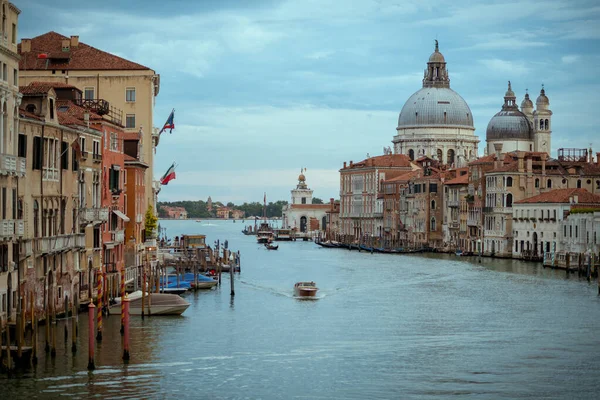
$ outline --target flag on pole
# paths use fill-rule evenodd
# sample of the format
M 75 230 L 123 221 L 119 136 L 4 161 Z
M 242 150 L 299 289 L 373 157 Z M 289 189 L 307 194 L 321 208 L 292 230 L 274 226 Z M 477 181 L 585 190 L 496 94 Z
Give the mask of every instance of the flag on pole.
M 167 185 L 169 181 L 170 181 L 176 178 L 175 169 L 175 163 L 173 163 L 166 172 L 160 180 L 160 184 L 163 185 Z
M 160 130 L 159 135 L 164 131 L 165 131 L 168 129 L 169 129 L 169 133 L 172 133 L 172 130 L 175 129 L 174 118 L 174 109 L 173 109 L 164 125 L 162 129 Z

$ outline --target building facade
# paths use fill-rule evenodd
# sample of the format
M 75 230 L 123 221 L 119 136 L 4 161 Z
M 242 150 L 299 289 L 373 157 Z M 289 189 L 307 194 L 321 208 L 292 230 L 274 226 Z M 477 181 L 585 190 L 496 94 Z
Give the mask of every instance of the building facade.
M 287 229 L 294 229 L 299 232 L 312 234 L 317 231 L 321 231 L 325 232 L 327 228 L 327 211 L 331 209 L 329 204 L 312 204 L 313 196 L 313 190 L 307 186 L 305 176 L 302 171 L 298 177 L 298 182 L 297 187 L 291 190 L 291 203 L 282 207 L 282 228 Z

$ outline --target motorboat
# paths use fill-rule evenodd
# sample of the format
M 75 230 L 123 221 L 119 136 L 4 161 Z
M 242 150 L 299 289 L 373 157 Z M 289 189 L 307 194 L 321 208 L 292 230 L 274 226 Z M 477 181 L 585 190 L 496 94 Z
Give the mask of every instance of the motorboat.
M 181 315 L 191 304 L 178 295 L 167 293 L 146 293 L 143 300 L 142 297 L 142 291 L 136 291 L 127 296 L 130 302 L 129 307 L 129 315 L 142 315 L 142 299 L 144 302 L 144 313 L 147 315 Z M 115 298 L 115 304 L 110 307 L 112 308 L 121 307 L 121 298 Z
M 209 289 L 217 285 L 218 281 L 210 277 L 206 276 L 202 274 L 197 274 L 197 285 L 194 277 L 194 273 L 185 273 L 183 276 L 184 281 L 188 283 L 192 288 L 201 289 Z
M 309 282 L 297 282 L 294 286 L 294 295 L 297 297 L 315 297 L 318 290 L 316 286 L 315 282 L 311 281 Z

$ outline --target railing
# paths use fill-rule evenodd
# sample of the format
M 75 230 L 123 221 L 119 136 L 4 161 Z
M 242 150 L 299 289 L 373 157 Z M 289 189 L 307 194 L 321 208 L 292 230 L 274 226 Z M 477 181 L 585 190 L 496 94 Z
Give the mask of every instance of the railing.
M 26 159 L 24 158 L 6 154 L 0 154 L 0 175 L 12 175 L 25 176 L 26 168 Z
M 24 236 L 24 220 L 0 220 L 0 237 L 5 237 Z
M 494 213 L 508 213 L 512 214 L 512 207 L 494 207 L 493 210 Z
M 112 232 L 112 241 L 116 243 L 123 243 L 124 241 L 124 230 L 116 230 Z
M 450 222 L 449 224 L 449 228 L 454 229 L 458 229 L 460 227 L 460 223 L 458 222 Z
M 93 153 L 93 160 L 96 162 L 101 162 L 102 160 L 102 154 Z
M 104 264 L 105 268 L 105 271 L 108 273 L 114 273 L 118 272 L 117 270 L 116 263 L 112 262 L 109 262 Z
M 62 252 L 76 247 L 85 248 L 85 234 L 69 234 L 67 235 L 60 235 L 48 237 L 37 238 L 35 242 L 35 252 L 44 254 Z
M 89 153 L 88 151 L 82 150 L 81 153 L 81 157 L 82 159 L 86 159 L 88 157 Z
M 125 284 L 131 283 L 132 281 L 133 283 L 137 276 L 137 266 L 133 266 L 125 268 Z
M 503 237 L 507 235 L 505 231 L 501 230 L 485 230 L 484 232 L 484 236 L 488 237 L 489 236 L 499 237 Z
M 112 122 L 118 125 L 122 125 L 122 111 L 119 109 L 110 105 L 108 101 L 101 99 L 78 99 L 73 102 L 78 105 L 105 117 Z
M 44 167 L 43 170 L 43 179 L 46 180 L 58 181 L 59 177 L 59 170 L 56 168 L 52 168 Z
M 457 200 L 453 199 L 448 201 L 447 203 L 449 207 L 458 207 L 460 203 L 460 200 Z
M 93 222 L 104 222 L 108 221 L 108 208 L 84 208 L 80 210 L 80 219 L 82 223 Z
M 472 218 L 468 218 L 467 221 L 467 225 L 472 226 L 478 226 L 479 224 L 479 220 L 477 219 Z

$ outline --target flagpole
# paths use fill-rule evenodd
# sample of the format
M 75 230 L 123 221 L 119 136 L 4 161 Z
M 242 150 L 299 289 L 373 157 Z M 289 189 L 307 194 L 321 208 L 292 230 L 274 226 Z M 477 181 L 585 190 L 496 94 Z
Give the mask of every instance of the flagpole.
M 169 120 L 172 114 L 174 114 L 174 110 L 176 109 L 173 108 L 171 113 L 169 115 L 167 119 L 163 125 L 163 127 L 159 133 L 159 135 L 162 134 L 163 131 L 165 131 L 165 128 L 164 127 Z

